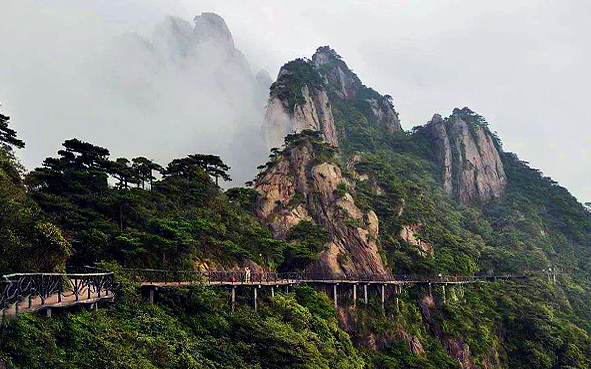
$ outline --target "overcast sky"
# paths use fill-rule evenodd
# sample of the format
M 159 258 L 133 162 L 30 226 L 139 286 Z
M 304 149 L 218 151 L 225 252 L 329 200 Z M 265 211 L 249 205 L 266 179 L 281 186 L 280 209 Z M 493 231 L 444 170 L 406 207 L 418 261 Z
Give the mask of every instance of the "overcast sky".
M 133 30 L 143 34 L 167 15 L 175 15 L 189 21 L 202 11 L 214 11 L 225 19 L 234 36 L 236 47 L 243 51 L 255 71 L 265 67 L 274 78 L 283 63 L 297 57 L 310 56 L 319 45 L 330 45 L 339 53 L 365 84 L 393 97 L 405 130 L 424 123 L 435 113 L 449 115 L 454 107 L 468 106 L 487 118 L 492 129 L 498 131 L 507 151 L 513 151 L 567 188 L 582 201 L 591 201 L 591 106 L 588 89 L 591 84 L 591 2 L 587 0 L 533 1 L 526 0 L 468 1 L 388 1 L 302 0 L 296 1 L 102 0 L 0 0 L 0 99 L 3 103 L 2 112 L 11 115 L 13 126 L 27 142 L 27 147 L 18 154 L 28 169 L 39 165 L 44 157 L 54 154 L 63 140 L 90 130 L 113 130 L 117 127 L 86 127 L 83 119 L 68 115 L 67 103 L 60 99 L 76 94 L 93 97 L 93 90 L 75 79 L 73 71 L 85 60 L 94 58 L 114 36 Z M 59 139 L 50 134 L 54 125 L 71 129 L 72 134 Z M 114 155 L 127 154 L 124 147 L 115 147 L 105 140 L 97 143 L 110 148 Z M 89 108 L 88 114 L 102 114 Z

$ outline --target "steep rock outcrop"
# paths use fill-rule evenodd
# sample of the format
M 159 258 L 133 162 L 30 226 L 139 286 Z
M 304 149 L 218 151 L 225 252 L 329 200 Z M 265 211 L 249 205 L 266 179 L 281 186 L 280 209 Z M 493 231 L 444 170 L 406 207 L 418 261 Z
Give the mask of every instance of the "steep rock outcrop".
M 386 133 L 392 134 L 402 130 L 399 119 L 389 95 L 383 96 L 371 89 L 365 87 L 336 52 L 328 47 L 320 47 L 310 60 L 297 59 L 284 65 L 279 72 L 277 80 L 271 87 L 271 92 L 262 129 L 268 148 L 279 147 L 283 142 L 283 138 L 286 134 L 299 132 L 306 129 L 316 130 L 322 133 L 325 141 L 336 147 L 339 147 L 339 135 L 333 111 L 335 103 L 363 105 L 366 119 L 384 128 Z
M 381 96 L 373 91 L 372 96 L 365 96 L 370 89 L 366 88 L 337 53 L 329 47 L 320 47 L 312 57 L 312 61 L 323 77 L 326 85 L 330 86 L 332 90 L 340 99 L 347 100 L 351 100 L 358 98 L 366 102 L 369 106 L 374 117 L 385 126 L 390 133 L 402 131 L 401 125 L 398 115 L 394 109 L 390 95 Z
M 284 138 L 287 134 L 300 132 L 307 129 L 319 131 L 323 133 L 325 141 L 338 148 L 338 141 L 332 111 L 328 97 L 325 89 L 304 85 L 301 89 L 301 93 L 303 97 L 303 102 L 295 104 L 291 110 L 287 107 L 285 102 L 278 97 L 272 97 L 269 101 L 265 116 L 263 129 L 268 148 L 276 147 L 280 147 Z
M 352 99 L 356 96 L 360 82 L 348 67 L 344 61 L 334 51 L 329 48 L 319 48 L 312 58 L 312 61 L 316 68 L 322 71 L 321 73 L 326 83 L 334 87 L 334 90 L 338 97 L 342 99 Z
M 432 296 L 428 295 L 423 298 L 421 302 L 421 311 L 426 329 L 437 339 L 438 339 L 451 357 L 458 361 L 458 364 L 461 369 L 481 369 L 479 366 L 472 363 L 472 357 L 469 345 L 464 341 L 462 337 L 453 338 L 445 336 L 442 332 L 442 329 L 439 322 L 436 320 L 431 311 L 436 305 Z
M 420 251 L 421 256 L 425 257 L 428 256 L 433 256 L 434 252 L 433 245 L 416 236 L 422 231 L 422 225 L 419 223 L 415 223 L 417 224 L 402 225 L 399 236 L 404 240 L 413 245 L 418 247 Z
M 387 270 L 379 251 L 377 242 L 379 229 L 378 218 L 373 211 L 363 212 L 358 208 L 349 192 L 338 191 L 338 186 L 346 181 L 337 165 L 330 162 L 317 163 L 317 157 L 312 144 L 308 142 L 284 149 L 280 159 L 257 180 L 255 187 L 261 195 L 258 200 L 256 210 L 258 217 L 268 226 L 275 237 L 284 237 L 290 228 L 303 220 L 311 220 L 326 230 L 329 235 L 329 242 L 317 261 L 308 267 L 308 272 L 321 273 L 328 277 L 352 276 L 362 274 L 388 274 Z
M 488 129 L 476 120 L 480 117 L 465 107 L 463 110 L 456 109 L 450 117 L 444 120 L 437 113 L 426 126 L 429 130 L 432 138 L 432 143 L 441 171 L 444 190 L 447 195 L 455 197 L 460 203 L 480 203 L 502 196 L 507 183 L 507 179 L 500 156 L 499 145 L 495 144 L 494 138 Z

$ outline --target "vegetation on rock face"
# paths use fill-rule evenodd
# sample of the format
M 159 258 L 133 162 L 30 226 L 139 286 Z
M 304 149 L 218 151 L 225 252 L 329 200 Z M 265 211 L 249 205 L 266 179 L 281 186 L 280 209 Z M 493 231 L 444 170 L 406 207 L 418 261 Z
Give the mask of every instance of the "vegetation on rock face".
M 326 297 L 310 288 L 298 287 L 295 294 L 286 295 L 279 293 L 273 298 L 267 295 L 259 313 L 247 307 L 240 307 L 233 313 L 228 303 L 230 294 L 222 290 L 200 287 L 177 289 L 172 288 L 159 290 L 156 305 L 149 305 L 139 296 L 139 287 L 125 284 L 114 305 L 93 312 L 84 310 L 59 314 L 50 319 L 30 314 L 22 315 L 17 319 L 9 322 L 0 334 L 0 357 L 13 369 L 70 368 L 280 368 L 325 368 L 360 369 L 364 367 L 364 360 L 352 344 L 347 334 L 338 328 L 337 321 Z
M 354 305 L 345 294 L 337 311 L 324 294 L 300 285 L 293 296 L 280 294 L 265 302 L 258 313 L 247 307 L 248 295 L 239 296 L 240 307 L 231 313 L 226 292 L 212 288 L 165 289 L 159 292 L 157 305 L 150 306 L 139 297 L 139 287 L 127 283 L 123 274 L 115 305 L 93 312 L 79 310 L 60 314 L 49 320 L 27 313 L 8 323 L 0 334 L 0 359 L 15 368 L 120 368 L 458 368 L 459 358 L 464 368 L 590 368 L 591 349 L 591 213 L 563 188 L 512 153 L 499 152 L 509 182 L 502 197 L 481 206 L 462 205 L 445 195 L 430 133 L 423 127 L 389 135 L 367 100 L 393 105 L 390 98 L 364 86 L 348 68 L 356 92 L 345 99 L 337 94 L 339 86 L 324 81 L 311 61 L 300 59 L 286 64 L 271 93 L 292 106 L 301 102 L 303 85 L 326 88 L 339 134 L 340 152 L 323 142 L 321 133 L 308 131 L 287 136 L 284 150 L 274 148 L 259 177 L 300 146 L 307 145 L 314 154 L 313 166 L 326 162 L 338 165 L 351 181 L 336 188 L 338 200 L 350 192 L 362 212 L 375 211 L 379 219 L 379 244 L 394 274 L 494 274 L 534 272 L 527 280 L 476 283 L 462 287 L 434 288 L 431 295 L 421 286 L 407 288 L 399 294 L 389 293 L 384 308 L 376 295 L 370 296 L 369 307 Z M 144 157 L 110 159 L 107 149 L 75 139 L 64 141 L 64 148 L 24 178 L 11 148 L 25 145 L 8 126 L 8 117 L 0 116 L 0 272 L 62 270 L 66 265 L 106 260 L 129 266 L 169 268 L 230 268 L 248 260 L 279 270 L 302 269 L 317 259 L 327 242 L 326 230 L 307 220 L 289 229 L 284 240 L 275 240 L 253 215 L 258 192 L 252 188 L 232 188 L 224 193 L 217 185 L 217 179 L 228 180 L 227 167 L 219 157 L 199 154 L 173 160 L 164 168 Z M 484 118 L 467 108 L 452 111 L 472 128 L 490 130 Z M 319 68 L 325 72 L 344 62 L 332 49 L 320 48 L 330 59 Z M 296 195 L 289 200 L 292 206 L 306 200 Z M 496 148 L 501 151 L 501 141 L 492 133 Z M 413 237 L 402 235 L 410 229 Z
M 471 363 L 498 368 L 589 368 L 588 357 L 591 330 L 589 310 L 591 306 L 588 277 L 591 225 L 590 213 L 566 190 L 510 153 L 501 153 L 509 184 L 503 197 L 478 208 L 460 205 L 443 194 L 440 182 L 440 173 L 429 147 L 428 135 L 419 127 L 410 134 L 400 134 L 388 143 L 389 147 L 374 153 L 366 153 L 357 158 L 355 166 L 358 172 L 368 175 L 369 179 L 357 183 L 357 197 L 375 210 L 380 220 L 381 243 L 396 273 L 497 274 L 552 270 L 568 272 L 554 283 L 552 278 L 535 278 L 531 281 L 482 284 L 477 289 L 468 288 L 464 298 L 451 298 L 448 290 L 446 303 L 441 295 L 434 306 L 433 321 L 427 323 L 424 313 L 422 319 L 429 328 L 428 333 L 444 343 L 451 339 L 470 346 Z M 400 230 L 406 225 L 418 225 L 417 239 L 429 244 L 434 250 L 433 257 L 421 251 L 419 247 L 400 237 Z M 391 318 L 402 325 L 409 318 L 401 313 Z M 423 335 L 421 342 L 428 348 L 429 338 Z M 453 114 L 467 113 L 465 108 Z
M 227 197 L 211 178 L 228 180 L 227 167 L 219 157 L 211 155 L 195 155 L 173 160 L 165 169 L 143 157 L 128 160 L 123 157 L 111 162 L 107 149 L 74 139 L 64 142 L 64 150 L 59 150 L 59 158 L 46 158 L 43 167 L 36 169 L 28 175 L 26 181 L 29 188 L 29 198 L 35 201 L 43 211 L 43 221 L 59 225 L 74 249 L 69 263 L 88 263 L 107 259 L 116 260 L 129 266 L 184 268 L 192 269 L 197 262 L 203 263 L 229 265 L 249 259 L 261 264 L 276 265 L 281 261 L 282 242 L 272 239 L 268 231 L 259 224 L 252 214 L 243 209 L 244 202 L 236 202 L 231 191 Z M 108 179 L 112 175 L 118 182 L 116 186 L 109 186 Z M 161 171 L 163 176 L 159 181 L 154 178 L 154 171 Z
M 402 310 L 394 313 L 380 325 L 388 328 L 382 332 L 387 343 L 376 359 L 382 367 L 429 367 L 436 359 L 428 359 L 450 340 L 461 342 L 470 348 L 470 361 L 481 366 L 504 368 L 544 368 L 589 367 L 585 354 L 589 349 L 591 306 L 588 277 L 591 225 L 590 213 L 566 190 L 519 159 L 515 154 L 502 152 L 501 142 L 484 118 L 468 108 L 455 109 L 451 115 L 466 122 L 472 135 L 476 137 L 476 129 L 484 129 L 491 137 L 500 155 L 508 180 L 504 195 L 482 206 L 464 206 L 445 196 L 441 184 L 441 169 L 435 157 L 431 135 L 425 127 L 416 127 L 411 132 L 385 135 L 367 104 L 357 98 L 363 89 L 358 90 L 355 98 L 343 100 L 329 84 L 327 88 L 338 131 L 342 162 L 350 164 L 359 175 L 354 187 L 355 202 L 365 208 L 375 210 L 380 222 L 380 244 L 396 274 L 487 274 L 520 273 L 552 269 L 567 272 L 554 283 L 552 278 L 536 278 L 529 282 L 484 284 L 475 289 L 469 288 L 463 298 L 436 299 L 431 322 L 427 321 L 424 312 L 418 315 Z M 402 359 L 407 346 L 396 344 L 400 329 L 415 331 L 426 353 Z M 363 342 L 381 330 L 376 323 L 363 332 L 349 330 L 356 342 Z M 432 254 L 424 251 L 416 240 L 411 242 L 401 236 L 404 227 L 412 227 L 415 239 L 433 250 Z M 333 68 L 341 59 L 335 52 L 333 58 L 320 67 L 324 72 Z M 409 299 L 410 304 L 420 305 L 423 297 L 420 293 Z M 357 309 L 357 319 L 362 319 L 365 313 Z M 430 328 L 421 332 L 417 325 Z
M 305 102 L 302 90 L 305 86 L 309 86 L 313 88 L 318 88 L 322 86 L 323 82 L 321 77 L 309 60 L 301 59 L 297 59 L 287 63 L 281 68 L 281 72 L 277 81 L 272 84 L 270 88 L 271 92 L 271 97 L 277 97 L 282 101 L 287 102 L 287 107 L 289 112 L 293 112 L 294 108 L 296 104 L 303 105 Z
M 318 259 L 320 252 L 323 251 L 328 241 L 328 232 L 321 227 L 307 220 L 304 220 L 289 229 L 285 239 L 289 242 L 283 252 L 284 258 L 283 263 L 278 270 L 304 270 L 309 264 Z
M 8 127 L 9 118 L 0 114 L 0 256 L 0 272 L 33 271 L 43 271 L 47 272 L 63 270 L 66 260 L 70 254 L 70 245 L 64 237 L 60 228 L 41 219 L 41 213 L 37 205 L 27 196 L 22 177 L 23 169 L 15 157 L 12 146 L 19 148 L 24 147 L 24 142 L 17 138 L 16 132 Z

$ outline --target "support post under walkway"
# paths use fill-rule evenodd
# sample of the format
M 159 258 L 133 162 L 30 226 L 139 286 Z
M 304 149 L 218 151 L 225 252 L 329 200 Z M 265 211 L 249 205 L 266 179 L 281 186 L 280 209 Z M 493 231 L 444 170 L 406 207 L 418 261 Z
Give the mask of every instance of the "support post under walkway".
M 333 290 L 334 306 L 336 310 L 338 306 L 338 303 L 337 286 L 337 285 L 339 285 L 335 283 L 334 285 L 333 283 Z
M 235 311 L 236 301 L 236 286 L 232 286 L 231 293 L 231 305 L 232 311 Z
M 149 298 L 150 304 L 154 304 L 155 302 L 155 287 L 150 287 L 149 290 Z
M 258 311 L 258 297 L 257 292 L 258 294 L 258 288 L 261 286 L 254 286 L 253 293 L 253 300 L 254 308 L 255 312 Z

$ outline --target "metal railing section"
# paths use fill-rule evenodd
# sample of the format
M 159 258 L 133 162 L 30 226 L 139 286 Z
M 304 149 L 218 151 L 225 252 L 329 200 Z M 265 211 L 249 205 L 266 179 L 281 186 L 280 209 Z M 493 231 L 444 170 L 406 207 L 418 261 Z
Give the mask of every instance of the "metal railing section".
M 114 273 L 16 273 L 4 275 L 0 278 L 0 308 L 3 319 L 7 309 L 14 308 L 15 316 L 19 311 L 19 307 L 24 303 L 26 307 L 31 308 L 35 300 L 37 309 L 48 305 L 50 298 L 52 306 L 63 302 L 75 302 L 96 297 L 100 298 L 112 295 L 114 284 Z
M 328 273 L 310 273 L 292 272 L 288 273 L 268 272 L 251 272 L 209 271 L 205 272 L 182 270 L 144 269 L 125 269 L 132 277 L 134 281 L 144 283 L 184 284 L 191 283 L 214 284 L 245 284 L 281 282 L 286 283 L 297 283 L 301 281 L 350 282 L 371 282 L 375 283 L 384 282 L 431 283 L 445 283 L 481 281 L 499 279 L 518 279 L 527 278 L 527 275 L 508 274 L 496 275 L 475 275 L 471 276 L 449 275 L 423 275 L 415 274 L 403 275 L 381 274 L 351 274 L 340 276 Z

